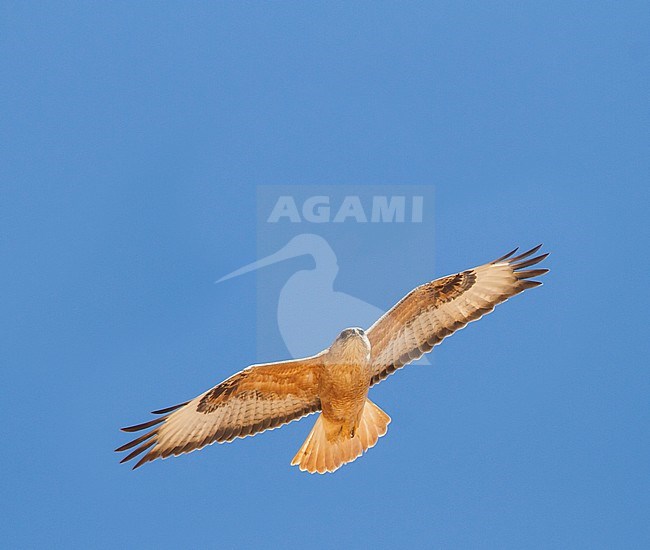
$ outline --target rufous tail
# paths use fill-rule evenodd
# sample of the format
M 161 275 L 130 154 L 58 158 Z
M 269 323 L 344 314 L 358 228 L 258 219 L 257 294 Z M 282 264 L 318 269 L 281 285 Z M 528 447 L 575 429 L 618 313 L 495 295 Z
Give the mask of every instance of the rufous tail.
M 349 433 L 342 432 L 332 439 L 328 439 L 327 433 L 336 433 L 336 427 L 320 414 L 312 430 L 291 462 L 292 465 L 298 465 L 301 470 L 311 473 L 320 473 L 333 472 L 343 465 L 353 461 L 377 443 L 379 437 L 383 436 L 387 431 L 387 427 L 391 420 L 389 416 L 370 400 L 366 399 L 359 426 L 352 438 Z

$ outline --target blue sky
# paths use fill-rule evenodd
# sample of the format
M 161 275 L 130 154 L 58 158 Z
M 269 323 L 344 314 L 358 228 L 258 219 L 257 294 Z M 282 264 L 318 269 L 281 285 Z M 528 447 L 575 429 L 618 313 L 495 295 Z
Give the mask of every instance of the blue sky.
M 5 547 L 290 547 L 591 548 L 649 546 L 648 271 L 650 9 L 647 2 L 333 3 L 0 3 L 2 125 L 0 227 L 2 427 L 0 537 Z M 255 356 L 256 297 L 254 279 L 239 278 L 227 286 L 213 281 L 257 257 L 256 192 L 260 185 L 318 185 L 429 185 L 435 187 L 435 249 L 402 243 L 420 259 L 403 265 L 395 253 L 375 261 L 376 278 L 365 262 L 347 262 L 336 284 L 386 306 L 416 283 L 490 260 L 515 245 L 545 244 L 552 270 L 542 287 L 513 300 L 436 348 L 434 365 L 402 370 L 370 394 L 394 418 L 387 436 L 364 457 L 331 476 L 313 477 L 288 466 L 314 417 L 267 434 L 130 471 L 111 450 L 125 441 L 118 427 L 147 419 L 147 411 L 188 399 L 254 361 L 282 358 Z

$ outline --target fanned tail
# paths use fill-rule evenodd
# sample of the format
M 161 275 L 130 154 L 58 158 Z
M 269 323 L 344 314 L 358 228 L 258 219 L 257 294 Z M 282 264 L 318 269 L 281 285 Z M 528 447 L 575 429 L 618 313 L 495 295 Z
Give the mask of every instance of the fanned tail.
M 312 430 L 291 462 L 292 465 L 298 465 L 301 470 L 311 473 L 320 473 L 333 472 L 343 465 L 353 461 L 377 443 L 379 437 L 383 436 L 387 431 L 387 427 L 391 420 L 389 416 L 367 398 L 358 428 L 353 438 L 339 430 L 320 414 Z M 331 433 L 340 433 L 333 439 L 329 440 L 326 433 Z

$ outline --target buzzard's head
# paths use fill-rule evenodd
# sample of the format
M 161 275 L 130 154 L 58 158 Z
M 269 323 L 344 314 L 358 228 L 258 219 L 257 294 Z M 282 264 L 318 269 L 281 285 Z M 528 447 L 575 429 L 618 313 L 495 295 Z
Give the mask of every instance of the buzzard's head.
M 362 362 L 369 360 L 370 350 L 370 343 L 364 330 L 360 328 L 347 328 L 340 333 L 330 347 L 330 354 L 337 358 L 357 362 Z

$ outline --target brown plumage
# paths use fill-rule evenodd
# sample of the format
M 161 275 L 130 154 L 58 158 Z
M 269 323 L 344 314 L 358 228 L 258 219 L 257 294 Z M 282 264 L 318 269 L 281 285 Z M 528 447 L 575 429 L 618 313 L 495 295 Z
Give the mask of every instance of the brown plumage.
M 116 451 L 132 450 L 121 462 L 143 455 L 133 468 L 155 459 L 190 452 L 216 442 L 224 442 L 269 430 L 318 411 L 322 413 L 292 463 L 311 473 L 331 472 L 358 457 L 386 433 L 391 418 L 367 398 L 369 388 L 431 349 L 452 333 L 493 310 L 496 305 L 525 290 L 542 284 L 532 278 L 546 274 L 547 269 L 526 269 L 541 262 L 548 254 L 533 257 L 541 245 L 515 257 L 516 249 L 493 262 L 421 285 L 407 295 L 365 332 L 357 328 L 344 330 L 327 350 L 308 358 L 248 367 L 190 401 L 153 412 L 162 416 L 148 422 L 122 429 L 128 432 L 147 430 L 145 434 L 120 447 Z

